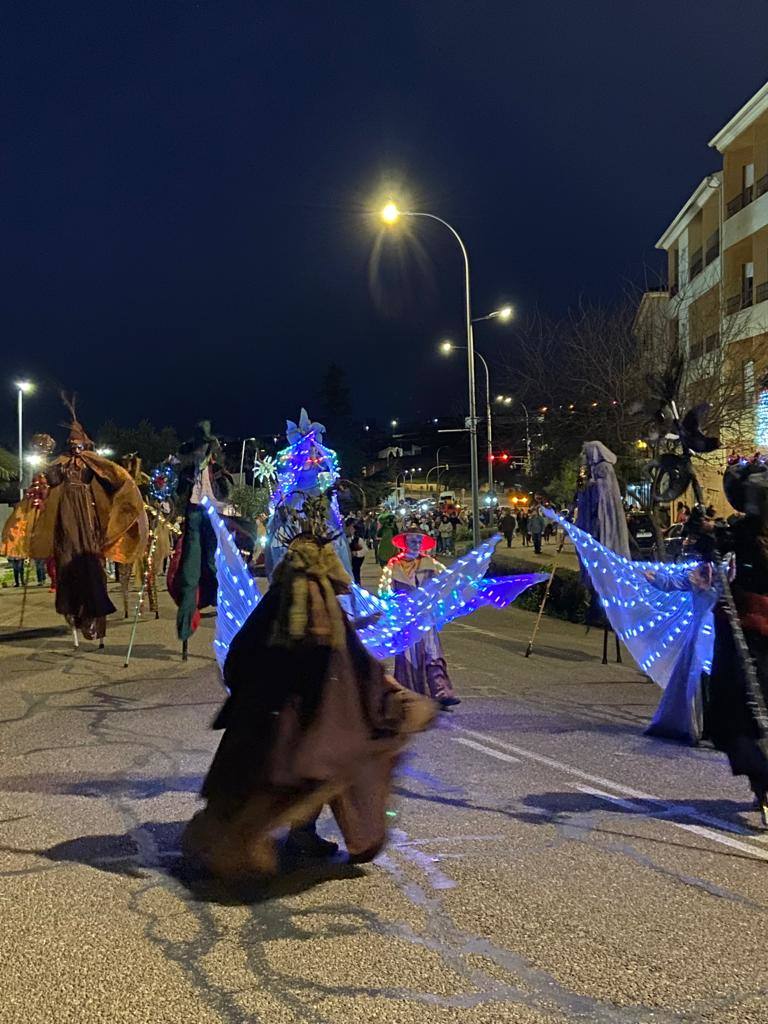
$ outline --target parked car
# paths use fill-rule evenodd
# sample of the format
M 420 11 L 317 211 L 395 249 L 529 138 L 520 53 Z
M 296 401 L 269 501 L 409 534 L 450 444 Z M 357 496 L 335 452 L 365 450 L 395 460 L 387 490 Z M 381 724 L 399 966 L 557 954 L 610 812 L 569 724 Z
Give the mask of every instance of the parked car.
M 633 511 L 627 514 L 627 523 L 630 539 L 630 550 L 633 558 L 641 560 L 654 560 L 657 556 L 655 538 L 651 516 L 647 513 Z

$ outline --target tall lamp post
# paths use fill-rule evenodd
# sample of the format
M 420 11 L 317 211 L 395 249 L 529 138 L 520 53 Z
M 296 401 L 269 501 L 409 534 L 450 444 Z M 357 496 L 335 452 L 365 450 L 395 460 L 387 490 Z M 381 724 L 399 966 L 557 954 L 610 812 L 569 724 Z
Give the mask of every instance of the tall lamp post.
M 437 222 L 450 231 L 460 248 L 464 263 L 465 321 L 466 327 L 468 380 L 470 452 L 471 490 L 473 525 L 472 530 L 474 547 L 480 543 L 480 523 L 477 436 L 477 428 L 473 326 L 471 310 L 470 268 L 467 249 L 460 235 L 448 222 L 433 214 L 425 212 L 400 210 L 394 202 L 389 201 L 381 211 L 381 218 L 387 225 L 394 225 L 401 216 L 426 218 Z
M 526 404 L 519 401 L 519 404 L 523 410 L 525 418 L 526 432 L 526 471 L 529 476 L 531 472 L 531 441 L 530 432 L 529 413 Z M 497 395 L 495 400 L 497 404 L 502 404 L 506 406 L 511 406 L 514 400 L 511 396 Z
M 246 446 L 248 441 L 256 441 L 256 437 L 249 437 L 243 439 L 241 450 L 240 470 L 239 473 L 241 486 L 245 483 L 243 475 L 244 473 L 244 466 Z
M 489 366 L 485 358 L 479 351 L 475 350 L 474 354 L 481 362 L 485 370 L 486 384 L 486 422 L 487 444 L 488 484 L 489 498 L 493 499 L 495 493 L 494 480 L 492 428 L 491 394 Z M 514 313 L 511 306 L 505 306 L 484 316 L 473 319 L 473 324 L 488 320 L 497 319 L 503 322 L 509 321 Z M 456 349 L 462 349 L 466 346 L 458 346 L 448 339 L 440 343 L 440 351 L 445 355 L 449 355 Z
M 17 389 L 18 444 L 19 480 L 19 495 L 20 501 L 24 496 L 24 471 L 23 448 L 23 395 L 30 392 L 34 389 L 34 385 L 29 381 L 24 380 L 14 382 Z

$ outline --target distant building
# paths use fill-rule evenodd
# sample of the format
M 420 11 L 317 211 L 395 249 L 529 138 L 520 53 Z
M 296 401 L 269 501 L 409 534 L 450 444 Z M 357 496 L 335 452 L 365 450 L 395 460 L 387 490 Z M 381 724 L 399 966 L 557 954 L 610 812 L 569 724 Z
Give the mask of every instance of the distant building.
M 658 241 L 656 247 L 666 252 L 668 261 L 668 328 L 688 359 L 685 379 L 686 405 L 709 400 L 717 410 L 717 422 L 711 425 L 720 432 L 724 448 L 705 461 L 700 474 L 707 500 L 722 504 L 720 478 L 727 452 L 730 448 L 746 452 L 768 441 L 764 436 L 762 409 L 766 401 L 760 387 L 768 372 L 768 82 L 746 103 L 708 143 L 722 158 L 721 167 L 704 178 Z

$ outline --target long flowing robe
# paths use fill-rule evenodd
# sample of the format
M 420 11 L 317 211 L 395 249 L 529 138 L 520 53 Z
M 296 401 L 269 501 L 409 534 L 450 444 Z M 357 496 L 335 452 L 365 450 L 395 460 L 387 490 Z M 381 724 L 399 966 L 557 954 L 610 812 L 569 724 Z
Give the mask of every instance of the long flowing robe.
M 431 697 L 436 700 L 458 703 L 447 669 L 447 665 L 437 629 L 431 628 L 420 631 L 418 640 L 395 657 L 394 677 L 400 684 L 413 692 Z M 411 593 L 441 572 L 444 568 L 434 559 L 428 556 L 409 558 L 401 554 L 387 563 L 391 576 L 392 590 L 396 593 Z
M 107 593 L 104 558 L 130 565 L 146 543 L 147 525 L 141 494 L 129 473 L 122 467 L 90 451 L 82 451 L 57 458 L 45 472 L 50 489 L 33 531 L 29 553 L 32 558 L 54 558 L 57 578 L 56 610 L 89 639 L 104 637 L 106 629 L 106 616 L 116 610 Z
M 273 643 L 275 622 L 285 596 L 275 587 L 264 596 L 233 641 L 225 664 L 225 682 L 232 692 L 213 726 L 225 731 L 201 792 L 208 804 L 190 823 L 184 837 L 185 851 L 203 862 L 215 875 L 232 876 L 275 870 L 274 828 L 310 821 L 326 803 L 330 804 L 351 858 L 359 863 L 374 858 L 386 840 L 386 806 L 395 761 L 409 733 L 426 728 L 435 713 L 434 705 L 405 691 L 386 677 L 382 666 L 367 653 L 351 627 L 343 620 L 345 641 L 340 647 L 302 646 L 290 648 Z
M 734 552 L 736 569 L 732 590 L 745 640 L 754 665 L 758 686 L 757 703 L 748 691 L 742 660 L 722 606 L 718 606 L 715 616 L 715 642 L 707 720 L 707 730 L 715 746 L 726 754 L 734 774 L 748 776 L 756 792 L 768 790 L 768 646 L 768 524 L 761 524 L 756 517 L 746 517 L 731 528 L 727 547 Z

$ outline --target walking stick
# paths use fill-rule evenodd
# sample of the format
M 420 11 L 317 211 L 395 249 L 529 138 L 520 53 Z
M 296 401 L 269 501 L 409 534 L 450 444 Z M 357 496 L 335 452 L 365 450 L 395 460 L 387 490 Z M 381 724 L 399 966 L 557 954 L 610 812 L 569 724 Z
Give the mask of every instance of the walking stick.
M 144 597 L 148 584 L 151 564 L 157 539 L 157 531 L 155 526 L 151 534 L 151 539 L 148 554 L 147 568 L 143 575 L 142 584 L 137 601 L 130 638 L 125 660 L 123 667 L 128 668 L 137 630 L 138 622 L 141 612 Z
M 552 582 L 556 571 L 558 551 L 555 556 L 552 569 L 546 585 L 532 634 L 526 649 L 525 656 L 527 658 L 531 655 L 542 617 L 549 595 Z

